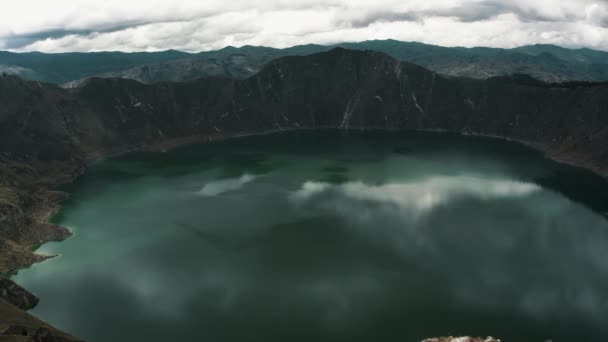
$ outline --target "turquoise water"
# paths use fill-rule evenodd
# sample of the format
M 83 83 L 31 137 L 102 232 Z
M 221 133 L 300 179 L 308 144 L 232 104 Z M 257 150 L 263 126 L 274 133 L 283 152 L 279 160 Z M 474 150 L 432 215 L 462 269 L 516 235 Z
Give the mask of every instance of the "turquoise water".
M 186 147 L 167 153 L 134 154 L 100 163 L 66 189 L 72 196 L 54 221 L 72 229 L 75 236 L 63 242 L 45 244 L 39 251 L 60 256 L 20 272 L 14 279 L 42 298 L 33 313 L 60 328 L 91 341 L 417 341 L 425 337 L 449 335 L 494 335 L 506 341 L 602 341 L 608 339 L 608 223 L 604 214 L 608 209 L 608 183 L 595 175 L 546 160 L 541 155 L 518 145 L 495 140 L 438 134 L 322 131 L 282 133 Z

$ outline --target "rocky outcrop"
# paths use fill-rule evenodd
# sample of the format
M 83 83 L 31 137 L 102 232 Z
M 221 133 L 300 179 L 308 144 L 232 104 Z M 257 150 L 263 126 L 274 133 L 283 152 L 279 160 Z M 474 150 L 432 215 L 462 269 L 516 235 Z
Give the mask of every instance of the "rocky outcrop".
M 13 341 L 17 342 L 42 341 L 58 341 L 62 342 L 77 341 L 81 340 L 68 334 L 61 332 L 44 322 L 1 299 L 0 300 L 0 341 Z
M 0 298 L 10 303 L 23 310 L 28 310 L 34 308 L 38 303 L 39 299 L 35 296 L 27 291 L 25 289 L 6 278 L 0 278 Z
M 196 141 L 220 139 L 242 134 L 294 129 L 334 128 L 345 129 L 436 130 L 478 135 L 486 135 L 522 141 L 558 159 L 608 175 L 608 84 L 594 83 L 546 84 L 524 76 L 501 77 L 482 80 L 443 77 L 422 67 L 400 61 L 378 52 L 336 49 L 328 52 L 304 57 L 287 57 L 270 62 L 259 74 L 247 79 L 208 78 L 188 83 L 162 83 L 147 85 L 131 80 L 94 78 L 75 89 L 66 90 L 54 85 L 24 81 L 15 77 L 0 77 L 0 248 L 0 273 L 9 273 L 41 259 L 29 252 L 29 247 L 48 241 L 69 236 L 68 230 L 46 223 L 47 218 L 54 212 L 65 195 L 48 190 L 60 183 L 71 180 L 85 170 L 87 164 L 95 160 L 128 151 L 163 148 Z
M 79 339 L 61 332 L 23 311 L 33 309 L 38 303 L 39 299 L 34 295 L 12 281 L 6 278 L 0 277 L 0 341 L 21 341 L 44 342 L 61 342 L 78 341 Z
M 28 342 L 67 342 L 74 341 L 73 337 L 68 337 L 54 331 L 48 328 L 39 328 L 35 333 L 33 337 Z
M 15 242 L 2 237 L 0 237 L 0 268 L 4 274 L 9 274 L 19 269 L 47 259 L 49 257 L 35 254 L 30 249 Z M 19 226 L 20 228 L 29 230 L 28 226 Z M 27 215 L 25 212 L 23 215 Z

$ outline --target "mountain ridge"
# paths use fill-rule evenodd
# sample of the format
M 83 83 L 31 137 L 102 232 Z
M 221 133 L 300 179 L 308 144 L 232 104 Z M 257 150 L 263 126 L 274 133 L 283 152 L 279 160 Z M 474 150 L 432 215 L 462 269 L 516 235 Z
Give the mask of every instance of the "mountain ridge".
M 131 78 L 147 83 L 166 81 L 188 81 L 203 77 L 223 75 L 238 79 L 246 78 L 258 72 L 263 65 L 276 58 L 292 55 L 305 55 L 326 51 L 336 47 L 384 52 L 398 59 L 422 65 L 434 71 L 447 75 L 481 78 L 518 73 L 526 73 L 545 81 L 608 81 L 608 52 L 588 49 L 569 49 L 554 45 L 540 44 L 507 49 L 482 47 L 446 47 L 415 42 L 390 40 L 372 40 L 355 43 L 341 43 L 330 45 L 307 44 L 281 49 L 259 46 L 225 47 L 219 50 L 192 53 L 170 50 L 159 52 L 106 52 L 49 54 L 0 52 L 0 72 L 16 74 L 26 78 L 62 84 L 73 82 L 77 85 L 82 79 L 94 76 Z

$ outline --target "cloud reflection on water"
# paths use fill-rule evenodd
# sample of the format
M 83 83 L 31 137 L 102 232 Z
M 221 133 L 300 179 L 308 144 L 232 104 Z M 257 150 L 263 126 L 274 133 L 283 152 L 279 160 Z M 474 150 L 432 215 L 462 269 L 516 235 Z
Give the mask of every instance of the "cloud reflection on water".
M 228 192 L 237 190 L 241 188 L 246 184 L 254 180 L 256 177 L 252 175 L 248 174 L 244 174 L 237 178 L 232 178 L 219 180 L 210 182 L 204 185 L 200 191 L 200 195 L 205 196 L 216 196 Z
M 459 197 L 471 197 L 486 200 L 498 198 L 519 197 L 529 195 L 542 189 L 535 184 L 504 179 L 490 179 L 468 176 L 435 176 L 423 179 L 375 185 L 371 185 L 360 181 L 341 184 L 337 185 L 328 183 L 309 181 L 305 182 L 300 189 L 290 195 L 290 199 L 298 205 L 304 204 L 308 201 L 318 200 L 324 194 L 332 194 L 336 196 L 358 201 L 374 202 L 392 206 L 396 209 L 404 212 L 410 217 L 417 217 L 427 213 L 438 206 L 446 204 L 452 199 Z M 340 204 L 346 201 L 336 199 L 332 205 L 336 212 L 342 214 L 352 214 L 365 220 L 366 212 L 350 213 L 344 212 L 344 207 Z

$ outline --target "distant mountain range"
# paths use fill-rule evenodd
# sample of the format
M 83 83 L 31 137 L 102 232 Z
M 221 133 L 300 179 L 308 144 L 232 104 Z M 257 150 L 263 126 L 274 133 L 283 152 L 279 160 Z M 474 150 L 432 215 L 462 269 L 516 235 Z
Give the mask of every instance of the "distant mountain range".
M 444 47 L 412 42 L 404 42 L 392 40 L 375 40 L 356 43 L 344 43 L 327 46 L 321 45 L 305 45 L 282 49 L 255 46 L 229 47 L 219 50 L 192 54 L 173 50 L 148 53 L 97 52 L 93 53 L 65 53 L 57 54 L 0 52 L 0 74 L 16 75 L 26 79 L 62 84 L 68 87 L 78 86 L 85 79 L 92 77 L 122 78 L 133 79 L 147 84 L 164 81 L 190 81 L 211 76 L 222 76 L 237 79 L 245 79 L 255 74 L 273 59 L 288 56 L 302 56 L 326 51 L 339 47 L 355 50 L 371 50 L 385 53 L 399 60 L 417 64 L 444 75 L 468 77 L 480 79 L 515 74 L 526 74 L 546 82 L 583 81 L 608 81 L 608 52 L 585 49 L 569 49 L 551 45 L 531 45 L 512 49 Z

